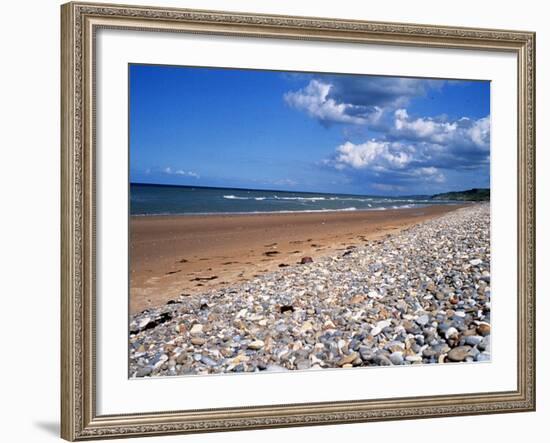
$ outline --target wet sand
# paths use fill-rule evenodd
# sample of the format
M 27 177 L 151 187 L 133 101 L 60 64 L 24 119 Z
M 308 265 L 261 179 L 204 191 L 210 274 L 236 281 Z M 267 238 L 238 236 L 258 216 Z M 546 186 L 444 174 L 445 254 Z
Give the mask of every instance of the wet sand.
M 296 264 L 304 257 L 319 257 L 373 240 L 460 208 L 465 205 L 435 205 L 430 207 L 374 211 L 268 214 L 232 215 L 163 216 L 131 216 L 130 229 L 130 313 L 134 314 L 148 308 L 157 307 L 182 294 L 196 294 L 211 289 L 238 283 L 279 268 Z

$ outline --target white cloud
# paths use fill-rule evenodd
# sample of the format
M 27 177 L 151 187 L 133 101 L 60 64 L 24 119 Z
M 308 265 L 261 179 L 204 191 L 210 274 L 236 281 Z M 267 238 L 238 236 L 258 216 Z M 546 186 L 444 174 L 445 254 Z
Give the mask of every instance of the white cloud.
M 438 183 L 443 183 L 446 181 L 446 177 L 436 167 L 430 166 L 432 167 L 422 167 L 410 170 L 411 175 L 419 178 L 426 181 Z
M 382 120 L 384 115 L 389 115 L 397 108 L 407 106 L 411 99 L 426 95 L 428 91 L 438 91 L 445 84 L 446 80 L 433 80 L 389 77 L 324 75 L 323 77 L 311 80 L 307 86 L 297 91 L 292 91 L 285 94 L 284 98 L 287 103 L 297 109 L 305 112 L 312 117 L 325 124 L 332 122 L 362 125 L 368 125 L 372 128 L 386 126 Z
M 336 155 L 333 161 L 333 165 L 338 169 L 342 169 L 349 167 L 356 169 L 362 169 L 369 168 L 374 170 L 399 169 L 406 167 L 412 159 L 412 154 L 415 150 L 410 147 L 405 147 L 398 143 L 392 143 L 384 141 L 378 141 L 373 139 L 361 144 L 355 144 L 347 142 L 339 146 L 336 150 Z
M 402 135 L 408 135 L 420 139 L 427 139 L 434 143 L 444 143 L 453 137 L 457 129 L 458 125 L 455 123 L 439 122 L 429 118 L 424 118 L 410 119 L 406 109 L 398 109 L 395 112 L 394 128 Z
M 191 171 L 187 171 L 180 169 L 175 170 L 170 167 L 166 167 L 163 172 L 167 174 L 174 175 L 185 176 L 195 178 L 200 178 L 200 175 L 198 173 Z
M 438 120 L 431 118 L 411 118 L 406 109 L 397 109 L 394 114 L 394 129 L 391 134 L 395 138 L 422 141 L 446 146 L 450 148 L 457 146 L 463 147 L 466 146 L 477 148 L 483 150 L 488 150 L 490 143 L 490 121 L 488 116 L 477 120 L 473 120 L 463 117 L 453 122 Z
M 489 146 L 490 138 L 490 120 L 488 116 L 475 121 L 474 123 L 467 131 L 472 141 L 480 148 L 484 148 Z
M 444 183 L 446 178 L 439 168 L 432 165 L 424 165 L 420 159 L 426 153 L 417 153 L 415 146 L 394 142 L 390 142 L 373 139 L 361 144 L 354 144 L 348 141 L 338 147 L 333 158 L 325 161 L 325 165 L 331 166 L 338 170 L 359 171 L 378 177 L 388 175 L 401 180 L 411 180 L 435 183 Z M 396 188 L 389 189 L 376 188 L 380 190 L 395 191 Z
M 304 88 L 294 92 L 287 92 L 284 96 L 285 101 L 291 106 L 299 110 L 305 111 L 308 115 L 326 123 L 331 122 L 358 124 L 364 124 L 377 122 L 381 117 L 383 112 L 380 107 L 375 106 L 368 110 L 364 107 L 346 103 L 338 103 L 335 99 L 329 97 L 333 85 L 316 80 L 311 80 L 308 85 Z

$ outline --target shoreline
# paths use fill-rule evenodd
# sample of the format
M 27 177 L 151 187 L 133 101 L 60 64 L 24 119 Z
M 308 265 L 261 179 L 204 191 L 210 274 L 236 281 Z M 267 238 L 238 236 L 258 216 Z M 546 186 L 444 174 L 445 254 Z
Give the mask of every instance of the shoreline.
M 144 310 L 158 307 L 183 294 L 191 295 L 244 282 L 269 272 L 298 263 L 305 256 L 314 260 L 335 252 L 364 245 L 368 242 L 402 230 L 472 204 L 467 203 L 454 205 L 434 205 L 421 207 L 378 210 L 266 213 L 190 215 L 160 215 L 148 216 L 134 215 L 130 217 L 130 313 L 135 314 Z
M 207 288 L 196 294 L 183 294 L 157 308 L 152 308 L 130 317 L 129 332 L 129 377 L 144 377 L 314 370 L 334 368 L 487 362 L 491 360 L 491 290 L 490 205 L 480 204 L 461 208 L 399 230 L 399 232 L 349 248 L 344 248 L 311 261 L 282 268 L 227 287 Z
M 227 212 L 204 212 L 182 213 L 156 213 L 130 214 L 130 217 L 185 217 L 208 216 L 245 216 L 268 215 L 304 214 L 315 213 L 323 214 L 324 213 L 359 212 L 370 212 L 409 209 L 420 209 L 433 206 L 454 206 L 458 205 L 463 206 L 479 203 L 477 202 L 454 202 L 426 204 L 417 204 L 398 206 L 367 208 L 358 208 L 354 207 L 339 209 L 322 209 L 300 210 L 259 211 Z

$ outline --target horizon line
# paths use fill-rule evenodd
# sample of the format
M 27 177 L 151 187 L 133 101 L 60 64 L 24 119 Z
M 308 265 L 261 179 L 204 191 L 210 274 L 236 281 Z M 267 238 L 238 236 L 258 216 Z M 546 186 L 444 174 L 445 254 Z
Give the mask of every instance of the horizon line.
M 192 185 L 174 184 L 158 183 L 136 182 L 131 182 L 130 180 L 129 185 L 140 185 L 164 187 L 198 188 L 203 189 L 223 189 L 239 191 L 254 191 L 275 192 L 298 193 L 310 194 L 333 195 L 359 196 L 362 197 L 380 197 L 384 198 L 391 197 L 411 197 L 432 196 L 449 193 L 459 193 L 478 189 L 481 190 L 490 190 L 490 187 L 486 188 L 471 188 L 458 191 L 448 191 L 431 194 L 408 194 L 388 195 L 366 194 L 336 193 L 311 191 L 299 191 L 275 189 L 262 189 L 254 188 L 232 187 L 209 186 L 203 185 Z

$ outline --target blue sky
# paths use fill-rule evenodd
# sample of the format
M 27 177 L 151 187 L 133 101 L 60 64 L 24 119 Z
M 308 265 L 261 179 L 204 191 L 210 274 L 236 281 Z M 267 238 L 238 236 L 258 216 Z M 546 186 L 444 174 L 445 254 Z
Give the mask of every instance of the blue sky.
M 490 82 L 408 78 L 185 67 L 130 65 L 130 180 L 134 182 L 343 193 L 387 195 L 425 194 L 489 186 L 490 106 Z

